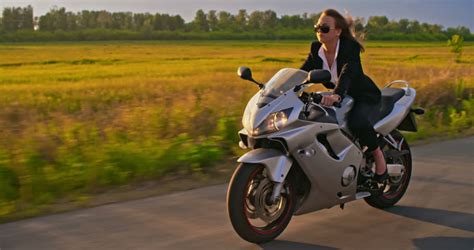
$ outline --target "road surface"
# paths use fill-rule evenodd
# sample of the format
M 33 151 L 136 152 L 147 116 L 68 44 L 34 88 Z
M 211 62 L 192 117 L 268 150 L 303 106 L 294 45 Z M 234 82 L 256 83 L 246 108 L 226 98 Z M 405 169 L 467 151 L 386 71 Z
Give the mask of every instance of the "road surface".
M 460 139 L 420 146 L 412 148 L 414 164 L 412 181 L 404 198 L 393 208 L 386 210 L 380 210 L 370 207 L 363 201 L 357 201 L 346 204 L 344 211 L 336 207 L 305 215 L 294 217 L 286 231 L 275 241 L 262 245 L 255 245 L 241 240 L 233 230 L 227 217 L 225 201 L 226 195 L 226 185 L 219 185 L 162 196 L 120 203 L 36 218 L 0 225 L 0 250 L 19 249 L 292 249 L 461 249 L 474 250 L 474 137 Z

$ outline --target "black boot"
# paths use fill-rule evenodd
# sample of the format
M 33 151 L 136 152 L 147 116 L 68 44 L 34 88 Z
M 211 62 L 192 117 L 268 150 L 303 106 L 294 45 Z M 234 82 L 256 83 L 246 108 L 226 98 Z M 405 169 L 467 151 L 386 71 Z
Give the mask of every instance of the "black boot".
M 384 173 L 382 175 L 378 175 L 376 172 L 374 175 L 374 180 L 378 182 L 378 183 L 382 183 L 386 180 L 387 180 L 389 176 L 388 173 L 388 169 L 386 169 Z

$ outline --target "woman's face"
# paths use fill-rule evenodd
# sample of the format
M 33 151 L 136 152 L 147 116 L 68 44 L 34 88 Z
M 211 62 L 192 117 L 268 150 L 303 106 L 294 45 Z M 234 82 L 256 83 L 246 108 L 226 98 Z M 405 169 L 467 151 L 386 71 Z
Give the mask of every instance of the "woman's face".
M 334 18 L 330 16 L 322 15 L 319 19 L 317 25 L 316 23 L 316 27 L 320 27 L 320 28 L 316 30 L 316 34 L 319 41 L 324 44 L 329 43 L 336 42 L 339 37 L 341 33 L 341 29 L 336 29 L 336 22 Z M 325 33 L 324 32 L 325 27 L 329 27 L 329 32 Z

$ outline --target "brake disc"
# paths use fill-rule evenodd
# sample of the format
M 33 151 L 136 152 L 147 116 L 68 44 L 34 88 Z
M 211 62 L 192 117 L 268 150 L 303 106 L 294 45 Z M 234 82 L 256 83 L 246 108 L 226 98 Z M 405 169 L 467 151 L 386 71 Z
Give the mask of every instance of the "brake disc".
M 267 223 L 271 223 L 280 217 L 283 212 L 284 204 L 287 200 L 283 197 L 275 204 L 267 204 L 267 197 L 272 195 L 273 189 L 274 184 L 267 179 L 263 179 L 259 184 L 256 190 L 255 203 L 255 207 L 256 215 L 261 219 Z

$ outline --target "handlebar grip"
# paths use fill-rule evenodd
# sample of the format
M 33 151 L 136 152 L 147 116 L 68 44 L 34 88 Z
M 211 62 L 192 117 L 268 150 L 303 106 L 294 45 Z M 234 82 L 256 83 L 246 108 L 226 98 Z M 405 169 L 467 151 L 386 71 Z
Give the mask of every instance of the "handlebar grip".
M 314 102 L 318 104 L 320 103 L 323 97 L 322 95 L 317 93 L 313 93 L 312 96 Z
M 320 104 L 321 101 L 323 97 L 322 95 L 317 93 L 314 93 L 310 96 L 312 96 L 314 102 L 318 104 Z M 337 108 L 341 108 L 341 102 L 336 102 L 332 105 Z

